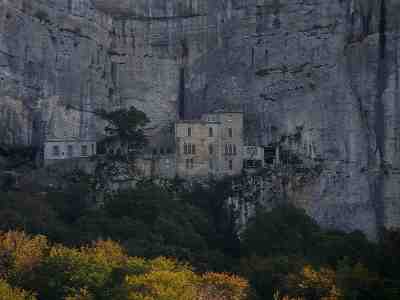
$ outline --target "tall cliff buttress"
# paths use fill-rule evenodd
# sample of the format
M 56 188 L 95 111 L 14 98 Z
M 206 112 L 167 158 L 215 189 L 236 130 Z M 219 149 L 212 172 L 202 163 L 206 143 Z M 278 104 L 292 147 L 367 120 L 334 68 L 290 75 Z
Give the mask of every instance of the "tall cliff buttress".
M 239 106 L 246 111 L 248 127 L 247 138 L 265 146 L 280 137 L 298 133 L 295 149 L 300 153 L 310 151 L 323 162 L 323 171 L 313 183 L 291 194 L 291 199 L 304 208 L 323 225 L 347 230 L 360 229 L 372 237 L 377 235 L 382 227 L 400 227 L 400 121 L 399 86 L 400 4 L 395 0 L 316 0 L 310 1 L 269 0 L 0 0 L 0 139 L 3 144 L 33 144 L 42 123 L 47 133 L 59 138 L 81 135 L 85 132 L 95 133 L 102 128 L 88 111 L 100 108 L 110 109 L 133 105 L 149 114 L 155 128 L 161 128 L 175 119 L 183 92 L 185 100 L 185 116 L 196 116 L 203 112 L 230 106 Z

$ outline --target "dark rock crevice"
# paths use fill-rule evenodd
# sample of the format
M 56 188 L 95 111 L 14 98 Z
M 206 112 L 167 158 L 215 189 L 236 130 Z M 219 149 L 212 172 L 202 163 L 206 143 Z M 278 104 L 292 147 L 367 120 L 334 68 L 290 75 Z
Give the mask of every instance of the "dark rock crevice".
M 376 175 L 374 186 L 373 202 L 376 215 L 378 237 L 380 235 L 385 223 L 385 208 L 384 195 L 385 173 L 385 105 L 383 101 L 383 95 L 387 87 L 388 71 L 387 60 L 386 56 L 387 50 L 387 41 L 386 37 L 387 21 L 387 13 L 386 0 L 381 0 L 380 5 L 379 39 L 379 52 L 377 78 L 377 95 L 374 106 L 375 110 L 375 122 L 374 127 L 376 139 L 376 148 L 375 153 L 379 159 L 379 168 Z

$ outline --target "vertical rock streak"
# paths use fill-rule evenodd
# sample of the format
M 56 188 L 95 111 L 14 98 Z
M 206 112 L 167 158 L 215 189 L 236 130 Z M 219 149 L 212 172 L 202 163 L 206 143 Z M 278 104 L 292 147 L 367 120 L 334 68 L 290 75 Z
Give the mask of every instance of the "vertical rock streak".
M 383 100 L 383 95 L 387 87 L 387 77 L 388 69 L 387 71 L 386 46 L 386 33 L 387 21 L 386 0 L 380 0 L 379 43 L 379 52 L 377 78 L 377 95 L 375 103 L 375 123 L 376 147 L 376 153 L 379 159 L 379 163 L 374 186 L 374 193 L 373 198 L 375 211 L 376 213 L 377 229 L 378 235 L 380 235 L 385 223 L 385 209 L 384 192 L 385 176 L 384 172 L 385 164 L 385 108 Z

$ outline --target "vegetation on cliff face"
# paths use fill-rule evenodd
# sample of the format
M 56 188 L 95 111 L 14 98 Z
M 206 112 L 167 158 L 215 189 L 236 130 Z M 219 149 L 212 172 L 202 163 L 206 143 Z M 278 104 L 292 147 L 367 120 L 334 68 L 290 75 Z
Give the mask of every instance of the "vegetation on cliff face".
M 107 112 L 103 110 L 95 112 L 98 116 L 108 123 L 105 128 L 106 137 L 104 141 L 105 144 L 115 142 L 119 142 L 121 147 L 128 147 L 132 151 L 139 151 L 147 144 L 147 139 L 143 128 L 150 122 L 145 113 L 132 106 L 128 109 L 120 109 L 115 111 Z

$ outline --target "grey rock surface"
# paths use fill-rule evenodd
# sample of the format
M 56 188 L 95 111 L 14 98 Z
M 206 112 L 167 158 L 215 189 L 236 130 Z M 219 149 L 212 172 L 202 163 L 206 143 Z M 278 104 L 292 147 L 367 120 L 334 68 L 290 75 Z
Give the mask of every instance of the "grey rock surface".
M 400 227 L 400 167 L 399 48 L 400 6 L 396 0 L 116 0 L 0 0 L 0 141 L 9 144 L 33 144 L 42 124 L 49 135 L 60 138 L 71 136 L 92 136 L 101 131 L 101 126 L 89 111 L 99 108 L 111 109 L 122 106 L 134 105 L 148 114 L 155 128 L 162 128 L 176 118 L 179 99 L 185 98 L 185 116 L 194 117 L 217 108 L 239 107 L 245 110 L 248 142 L 267 145 L 289 135 L 297 134 L 299 138 L 288 146 L 301 155 L 310 156 L 323 162 L 323 173 L 311 184 L 290 194 L 290 199 L 303 207 L 323 225 L 347 230 L 360 229 L 374 238 L 382 227 Z

